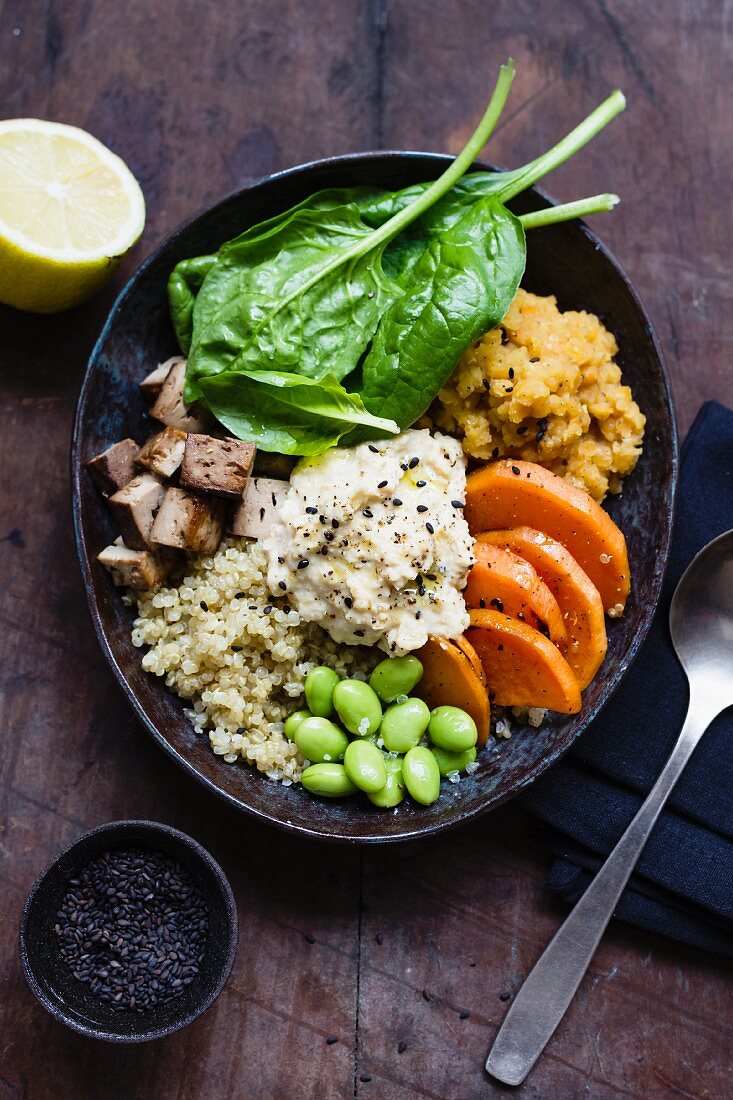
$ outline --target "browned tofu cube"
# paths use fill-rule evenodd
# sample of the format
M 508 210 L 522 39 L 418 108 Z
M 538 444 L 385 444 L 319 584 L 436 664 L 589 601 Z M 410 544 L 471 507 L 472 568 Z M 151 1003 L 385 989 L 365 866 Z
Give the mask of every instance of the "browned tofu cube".
M 247 482 L 242 501 L 232 514 L 229 525 L 230 532 L 238 537 L 259 538 L 267 534 L 274 521 L 278 509 L 289 487 L 289 482 L 261 477 L 251 477 Z
M 138 475 L 124 487 L 109 498 L 108 503 L 126 546 L 135 549 L 143 550 L 149 547 L 151 531 L 155 517 L 163 501 L 166 488 L 153 474 L 145 473 Z
M 233 499 L 241 498 L 251 471 L 256 449 L 253 444 L 230 438 L 218 439 L 202 434 L 189 434 L 186 439 L 180 481 L 184 487 Z
M 183 393 L 187 360 L 179 359 L 172 365 L 150 410 L 150 415 L 168 426 L 178 428 L 187 432 L 202 432 L 208 427 L 209 419 L 191 414 L 183 402 Z
M 226 506 L 223 501 L 175 487 L 169 487 L 155 519 L 150 535 L 152 542 L 165 546 L 210 554 L 218 549 L 222 537 Z
M 173 364 L 181 360 L 181 356 L 173 356 L 159 365 L 144 378 L 140 383 L 140 388 L 145 396 L 151 401 L 157 397 L 170 370 Z
M 98 556 L 98 560 L 109 570 L 116 585 L 142 591 L 159 586 L 166 581 L 175 565 L 177 558 L 174 552 L 165 550 L 160 553 L 155 553 L 149 550 L 135 550 L 123 545 L 114 544 L 105 548 Z
M 180 429 L 172 427 L 166 427 L 163 431 L 151 436 L 143 446 L 137 458 L 138 465 L 143 466 L 162 478 L 168 478 L 172 476 L 182 463 L 187 437 L 185 432 Z
M 106 494 L 113 494 L 130 482 L 137 473 L 135 463 L 140 449 L 133 439 L 127 438 L 113 445 L 92 459 L 87 463 L 91 476 L 100 490 Z

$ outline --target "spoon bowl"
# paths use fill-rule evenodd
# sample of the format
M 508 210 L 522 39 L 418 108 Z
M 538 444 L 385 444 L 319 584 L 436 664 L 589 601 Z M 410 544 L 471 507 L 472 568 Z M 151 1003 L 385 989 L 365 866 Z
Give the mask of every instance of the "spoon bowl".
M 670 611 L 670 629 L 673 645 L 693 690 L 717 711 L 733 704 L 733 531 L 727 531 L 706 545 L 688 566 L 674 594 Z

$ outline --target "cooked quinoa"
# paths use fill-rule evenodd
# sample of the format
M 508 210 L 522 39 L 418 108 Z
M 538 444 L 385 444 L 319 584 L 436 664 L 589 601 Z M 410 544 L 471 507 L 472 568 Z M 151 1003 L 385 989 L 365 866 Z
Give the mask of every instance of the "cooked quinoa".
M 240 758 L 271 778 L 288 783 L 299 780 L 305 762 L 294 744 L 283 734 L 286 715 L 301 705 L 305 675 L 316 664 L 327 664 L 343 676 L 366 678 L 380 655 L 363 647 L 338 645 L 316 624 L 305 624 L 284 599 L 273 599 L 266 585 L 267 558 L 258 544 L 242 539 L 224 541 L 215 555 L 192 558 L 188 572 L 179 585 L 136 594 L 138 611 L 131 638 L 137 647 L 150 647 L 141 660 L 144 670 L 165 678 L 166 685 L 193 706 L 187 713 L 197 730 L 208 734 L 213 751 L 231 764 Z
M 465 352 L 447 385 L 440 392 L 431 412 L 435 425 L 461 438 L 467 455 L 482 460 L 508 455 L 539 463 L 590 493 L 600 503 L 608 492 L 617 493 L 641 454 L 645 420 L 614 359 L 618 349 L 616 340 L 595 315 L 581 311 L 560 312 L 554 296 L 540 297 L 519 289 L 501 326 L 487 333 Z

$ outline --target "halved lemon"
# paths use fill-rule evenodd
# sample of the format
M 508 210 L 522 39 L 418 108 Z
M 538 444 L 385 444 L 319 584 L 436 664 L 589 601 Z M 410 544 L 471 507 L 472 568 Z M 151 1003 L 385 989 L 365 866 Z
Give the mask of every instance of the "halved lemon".
M 0 302 L 25 310 L 52 314 L 82 302 L 100 287 L 141 234 L 145 223 L 145 202 L 140 186 L 123 161 L 89 133 L 73 126 L 35 119 L 0 120 Z

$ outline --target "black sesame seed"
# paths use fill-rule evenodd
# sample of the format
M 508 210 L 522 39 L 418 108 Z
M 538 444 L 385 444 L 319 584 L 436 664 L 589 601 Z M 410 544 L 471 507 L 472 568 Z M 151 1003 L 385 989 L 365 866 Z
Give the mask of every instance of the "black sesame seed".
M 460 509 L 464 507 L 464 502 L 459 500 L 452 500 L 451 503 L 452 507 L 456 509 Z
M 299 561 L 297 567 L 299 570 L 308 567 L 309 563 L 309 559 L 305 558 Z
M 243 650 L 243 646 L 234 644 L 230 647 L 233 653 L 234 652 L 240 652 Z
M 403 502 L 400 498 L 393 498 L 392 502 L 394 506 L 401 506 Z
M 416 509 L 417 513 L 423 513 L 429 510 L 427 505 L 418 505 Z
M 362 514 L 367 518 L 373 518 L 373 514 L 371 510 L 368 508 L 364 508 Z
M 407 463 L 406 462 L 402 462 L 401 464 L 400 462 L 400 467 L 403 471 L 407 471 L 409 467 Z
M 415 484 L 416 484 L 416 487 L 421 488 L 426 486 L 427 482 L 424 480 L 417 480 Z
M 316 940 L 315 935 L 314 937 L 311 933 L 307 933 L 303 935 L 307 943 L 311 944 L 315 944 Z
M 514 465 L 512 465 L 511 469 L 512 473 L 516 476 L 520 476 L 521 472 L 520 468 Z
M 470 1016 L 470 1011 L 466 1010 L 462 1010 L 459 1015 L 459 1019 L 464 1020 L 469 1018 Z
M 538 444 L 543 440 L 546 434 L 546 430 L 540 430 L 536 433 L 535 440 Z
M 358 629 L 353 632 L 355 636 L 360 637 L 364 637 L 365 635 L 365 631 L 360 629 Z
M 409 469 L 414 469 L 419 464 L 420 460 L 419 456 L 415 456 L 410 459 L 409 464 Z
M 379 453 L 378 447 L 372 444 L 369 444 L 368 447 L 371 452 L 375 453 Z
M 420 619 L 422 614 L 422 610 L 418 610 L 415 612 L 415 616 L 416 620 Z
M 541 357 L 538 356 L 530 358 L 530 363 L 536 363 L 540 361 L 540 358 Z
M 522 435 L 523 435 L 528 431 L 527 426 L 523 425 L 517 428 L 517 434 L 521 436 Z
M 384 480 L 379 483 L 378 484 L 377 488 L 381 489 L 387 486 L 388 484 L 388 480 Z
M 509 337 L 504 328 L 500 328 L 501 338 L 501 344 L 505 346 L 509 343 Z
M 320 554 L 323 556 L 327 556 L 328 552 L 328 547 L 327 545 L 323 545 L 320 549 Z
M 318 509 L 316 507 L 312 506 L 307 506 L 305 509 L 306 514 L 315 515 L 318 513 Z
M 498 446 L 493 448 L 492 454 L 492 458 L 496 459 L 499 455 L 499 448 Z
M 371 1075 L 367 1074 L 368 1073 L 363 1073 L 362 1075 L 361 1073 L 359 1080 L 364 1083 L 369 1083 L 372 1079 Z
M 331 1035 L 326 1038 L 326 1043 L 330 1046 L 336 1044 L 338 1041 L 338 1036 Z
M 263 610 L 263 614 L 267 615 L 271 613 L 272 609 L 272 605 L 266 605 Z
M 493 598 L 490 602 L 490 607 L 495 607 L 498 611 L 503 612 L 504 608 L 503 602 L 498 598 Z
M 486 607 L 486 601 L 483 597 L 479 599 L 479 605 L 480 609 L 485 609 Z
M 346 596 L 345 598 L 344 596 L 344 602 L 347 608 L 351 609 L 353 606 L 353 600 L 350 596 Z
M 510 999 L 511 995 L 509 992 L 502 992 L 499 996 L 499 998 L 502 1002 L 506 1002 Z
M 245 598 L 245 593 L 240 591 L 235 594 L 235 599 L 240 599 Z
M 286 591 L 287 587 L 287 586 L 285 581 L 280 581 L 279 583 L 278 581 L 278 586 L 282 591 Z
M 510 380 L 514 379 L 515 374 L 513 366 L 508 369 L 508 376 Z
M 319 521 L 320 523 L 325 525 L 326 521 L 326 517 L 323 515 L 319 515 Z
M 338 529 L 340 525 L 338 520 L 334 518 L 334 519 L 331 520 L 331 527 L 334 529 Z
M 426 522 L 425 526 L 427 530 L 430 534 L 434 534 L 434 527 L 430 522 Z
M 488 379 L 484 378 L 483 380 L 482 378 L 482 386 L 487 390 L 491 389 L 490 388 L 490 382 Z
M 407 1042 L 405 1040 L 401 1040 L 398 1045 L 398 1054 L 403 1054 L 407 1050 L 408 1046 Z
M 200 607 L 203 611 L 208 612 L 208 606 L 206 602 L 202 600 L 200 603 Z
M 332 531 L 329 530 L 324 533 L 324 538 L 329 542 L 333 541 L 334 537 L 334 535 Z

